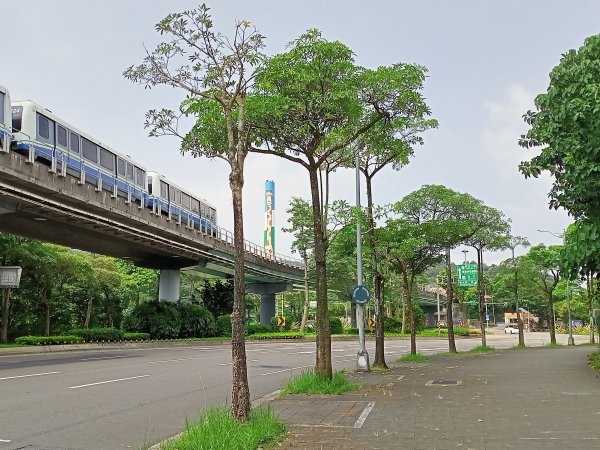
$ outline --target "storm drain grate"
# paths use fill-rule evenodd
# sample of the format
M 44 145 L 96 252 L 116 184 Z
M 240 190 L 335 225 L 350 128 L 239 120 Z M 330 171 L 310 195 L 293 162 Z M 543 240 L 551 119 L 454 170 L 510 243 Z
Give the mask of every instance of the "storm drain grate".
M 462 386 L 466 383 L 460 380 L 430 380 L 425 383 L 426 386 Z

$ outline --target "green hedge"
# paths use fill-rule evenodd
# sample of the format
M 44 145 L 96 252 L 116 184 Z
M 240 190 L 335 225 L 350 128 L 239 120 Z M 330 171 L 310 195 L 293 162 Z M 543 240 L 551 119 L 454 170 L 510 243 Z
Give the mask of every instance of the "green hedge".
M 91 328 L 87 329 L 76 329 L 70 330 L 69 334 L 72 335 L 81 337 L 86 342 L 114 341 L 119 341 L 123 339 L 123 331 L 115 328 Z
M 122 340 L 125 341 L 139 341 L 150 340 L 150 334 L 146 333 L 125 332 L 123 335 Z
M 343 326 L 341 319 L 337 317 L 331 317 L 329 318 L 330 330 L 332 335 L 336 334 L 342 334 L 344 333 Z
M 22 336 L 15 339 L 15 343 L 19 345 L 54 345 L 73 344 L 82 343 L 84 342 L 82 338 L 77 336 L 64 335 L 66 336 Z
M 224 337 L 231 337 L 232 333 L 231 319 L 230 315 L 222 315 L 217 317 L 217 335 Z
M 258 333 L 269 333 L 274 331 L 274 330 L 271 326 L 258 323 L 260 324 L 255 324 L 247 325 L 246 328 L 246 334 L 249 335 L 254 335 Z

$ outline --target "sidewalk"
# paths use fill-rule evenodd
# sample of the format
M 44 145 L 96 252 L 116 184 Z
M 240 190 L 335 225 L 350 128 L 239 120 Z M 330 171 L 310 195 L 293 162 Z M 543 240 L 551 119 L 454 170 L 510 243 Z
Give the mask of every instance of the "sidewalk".
M 354 373 L 350 375 L 364 385 L 361 390 L 334 397 L 291 395 L 272 401 L 270 405 L 282 420 L 287 423 L 290 435 L 278 448 L 287 449 L 457 449 L 465 450 L 526 449 L 600 449 L 600 379 L 594 370 L 587 366 L 587 355 L 597 350 L 595 346 L 578 346 L 556 349 L 538 348 L 498 351 L 485 354 L 460 354 L 456 356 L 434 356 L 426 363 L 393 363 L 394 369 L 381 373 Z

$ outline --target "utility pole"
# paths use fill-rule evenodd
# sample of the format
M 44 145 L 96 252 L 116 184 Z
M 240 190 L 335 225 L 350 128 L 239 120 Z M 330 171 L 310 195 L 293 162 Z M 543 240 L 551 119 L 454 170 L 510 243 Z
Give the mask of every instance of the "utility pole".
M 365 316 L 364 318 L 365 304 L 357 302 L 357 318 L 359 333 L 359 349 L 357 355 L 357 371 L 370 371 L 369 358 L 365 344 Z M 362 256 L 362 237 L 360 217 L 357 216 L 357 227 L 356 231 L 357 241 L 357 286 L 363 286 Z M 356 202 L 357 210 L 361 211 L 360 192 L 360 156 L 357 148 L 356 157 Z

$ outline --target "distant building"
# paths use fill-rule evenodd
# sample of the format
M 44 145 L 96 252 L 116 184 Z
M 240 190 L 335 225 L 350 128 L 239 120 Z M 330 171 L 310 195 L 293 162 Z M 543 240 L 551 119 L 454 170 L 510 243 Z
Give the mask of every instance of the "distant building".
M 539 316 L 535 314 L 530 312 L 523 308 L 519 308 L 520 313 L 523 324 L 523 328 L 529 331 L 533 331 L 538 329 L 540 324 L 540 320 Z M 513 323 L 517 323 L 517 312 L 506 312 L 504 315 L 506 324 Z

